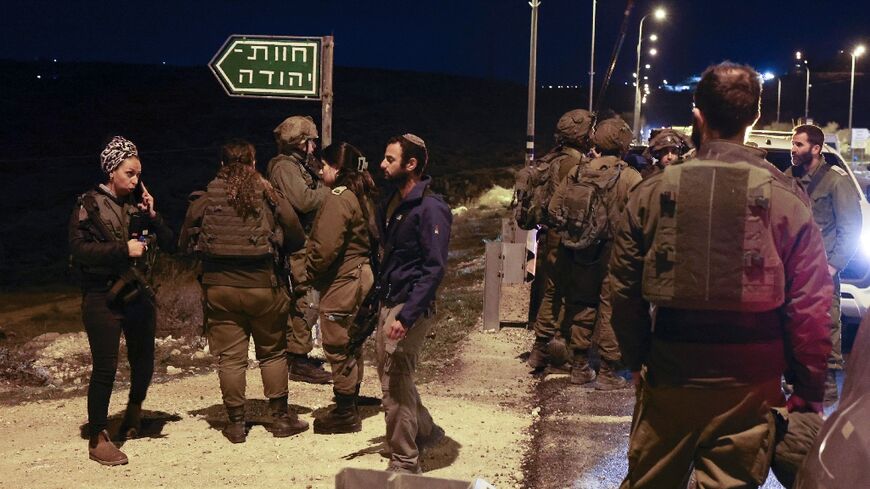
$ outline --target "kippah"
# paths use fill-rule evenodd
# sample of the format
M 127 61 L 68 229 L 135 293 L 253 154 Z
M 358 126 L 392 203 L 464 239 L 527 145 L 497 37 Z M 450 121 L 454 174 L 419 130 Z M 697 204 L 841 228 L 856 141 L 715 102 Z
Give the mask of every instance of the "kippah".
M 409 142 L 426 149 L 426 145 L 423 139 L 411 133 L 406 133 L 401 137 Z

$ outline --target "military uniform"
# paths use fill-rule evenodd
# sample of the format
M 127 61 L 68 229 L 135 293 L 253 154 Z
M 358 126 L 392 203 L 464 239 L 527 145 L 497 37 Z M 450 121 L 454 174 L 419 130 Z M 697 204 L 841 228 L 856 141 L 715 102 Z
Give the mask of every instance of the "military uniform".
M 843 370 L 841 343 L 840 279 L 839 274 L 848 264 L 858 247 L 862 226 L 862 217 L 860 205 L 861 198 L 847 172 L 842 168 L 822 162 L 813 173 L 804 173 L 802 168 L 789 167 L 785 173 L 798 179 L 804 189 L 808 190 L 813 179 L 820 170 L 825 172 L 809 196 L 811 201 L 814 220 L 821 230 L 829 265 L 838 271 L 833 277 L 834 285 L 833 302 L 830 314 L 832 322 L 831 332 L 832 350 L 827 366 L 831 370 Z
M 616 387 L 625 385 L 613 375 L 620 361 L 618 345 L 610 323 L 612 309 L 610 299 L 609 282 L 607 272 L 612 244 L 611 233 L 608 232 L 587 249 L 575 250 L 560 245 L 559 252 L 562 272 L 565 278 L 564 289 L 565 311 L 561 329 L 570 332 L 569 347 L 573 355 L 572 380 L 578 383 L 594 380 L 595 376 L 588 366 L 588 353 L 593 343 L 597 346 L 602 362 L 602 367 L 607 374 L 596 387 L 602 389 L 609 387 L 602 383 L 606 380 L 617 380 Z M 621 168 L 613 188 L 608 191 L 606 197 L 607 213 L 610 226 L 616 227 L 621 220 L 629 192 L 642 178 L 639 173 L 615 156 L 603 156 L 587 162 L 584 167 L 575 167 L 570 178 L 579 179 L 578 173 L 583 169 L 598 171 Z M 566 191 L 567 187 L 564 183 L 557 192 Z
M 773 433 L 770 407 L 784 404 L 779 381 L 785 371 L 794 377 L 796 395 L 807 402 L 821 402 L 830 343 L 827 327 L 832 284 L 826 269 L 822 241 L 805 197 L 793 181 L 764 160 L 764 151 L 725 141 L 710 141 L 699 148 L 696 160 L 671 166 L 639 184 L 630 195 L 624 219 L 616 235 L 610 267 L 614 327 L 625 364 L 634 372 L 646 368 L 639 385 L 628 453 L 629 469 L 622 488 L 685 487 L 693 466 L 701 487 L 749 487 L 763 483 L 768 471 Z
M 300 249 L 304 242 L 304 235 L 296 214 L 286 201 L 265 179 L 259 177 L 259 200 L 255 216 L 242 216 L 229 204 L 226 181 L 220 178 L 212 180 L 207 191 L 194 193 L 180 235 L 180 246 L 183 250 L 199 252 L 202 267 L 200 279 L 205 301 L 206 332 L 211 353 L 218 358 L 218 374 L 223 400 L 231 422 L 223 434 L 235 443 L 244 441 L 244 414 L 248 344 L 252 336 L 263 382 L 264 394 L 269 400 L 274 422 L 269 428 L 277 436 L 288 436 L 307 428 L 307 424 L 287 413 L 288 365 L 286 359 L 286 328 L 289 305 L 286 283 L 278 274 L 276 265 L 278 252 L 289 253 Z M 234 425 L 242 431 L 228 431 Z
M 560 366 L 567 358 L 554 358 L 548 345 L 558 334 L 562 337 L 557 339 L 561 350 L 570 337 L 570 330 L 566 329 L 562 331 L 561 320 L 563 313 L 565 283 L 570 277 L 565 267 L 566 262 L 559 252 L 560 238 L 558 232 L 550 227 L 547 217 L 548 203 L 560 182 L 568 175 L 571 170 L 587 159 L 583 153 L 588 145 L 588 136 L 593 124 L 593 117 L 587 110 L 575 109 L 562 115 L 556 125 L 556 140 L 561 144 L 553 150 L 556 155 L 548 154 L 541 158 L 549 166 L 545 169 L 549 174 L 546 189 L 542 189 L 545 196 L 539 204 L 542 208 L 541 223 L 544 236 L 539 242 L 538 255 L 541 259 L 535 281 L 543 281 L 541 298 L 533 324 L 533 328 L 536 338 L 528 362 L 529 366 L 538 371 L 552 362 Z
M 335 393 L 347 396 L 355 395 L 362 380 L 362 361 L 357 361 L 353 370 L 344 376 L 340 371 L 347 358 L 345 352 L 349 340 L 348 329 L 373 283 L 370 255 L 371 245 L 367 220 L 361 206 L 367 205 L 367 215 L 374 215 L 375 210 L 367 198 L 361 203 L 356 195 L 345 187 L 336 187 L 325 199 L 318 213 L 306 246 L 305 261 L 305 279 L 302 283 L 312 287 L 321 293 L 319 314 L 325 354 L 332 368 L 332 375 Z
M 154 345 L 156 325 L 156 312 L 154 299 L 141 291 L 136 297 L 118 298 L 112 291 L 121 281 L 121 275 L 138 261 L 140 265 L 153 260 L 155 251 L 154 240 L 144 256 L 135 260 L 129 257 L 127 241 L 131 238 L 130 222 L 136 216 L 147 220 L 145 227 L 161 247 L 169 251 L 174 250 L 174 234 L 159 214 L 153 219 L 140 212 L 132 198 L 116 198 L 104 184 L 81 196 L 69 222 L 69 243 L 72 262 L 79 272 L 82 292 L 82 318 L 92 354 L 93 369 L 88 389 L 88 426 L 92 440 L 106 428 L 109 403 L 117 370 L 119 341 L 122 332 L 126 340 L 131 380 L 128 403 L 128 416 L 132 407 L 136 412 L 133 416 L 138 419 L 140 407 L 147 394 L 154 368 Z

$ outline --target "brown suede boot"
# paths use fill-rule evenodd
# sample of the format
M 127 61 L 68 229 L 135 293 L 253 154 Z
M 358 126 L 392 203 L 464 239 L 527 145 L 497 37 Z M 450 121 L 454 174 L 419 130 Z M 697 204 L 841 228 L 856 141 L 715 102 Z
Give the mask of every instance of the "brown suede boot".
M 297 381 L 315 384 L 329 384 L 332 380 L 332 374 L 323 369 L 321 365 L 310 359 L 305 355 L 288 353 L 287 358 L 288 358 L 289 380 Z
M 245 420 L 245 405 L 234 407 L 226 406 L 228 417 L 228 421 L 221 433 L 232 443 L 242 443 L 246 441 L 246 436 L 247 434 Z
M 112 443 L 106 430 L 104 430 L 99 433 L 90 437 L 88 449 L 90 459 L 104 465 L 111 466 L 127 464 L 128 460 L 127 456 Z
M 530 367 L 536 371 L 542 370 L 549 364 L 549 352 L 548 345 L 549 339 L 545 338 L 537 338 L 533 344 L 527 362 Z
M 278 398 L 269 399 L 269 409 L 272 416 L 272 423 L 265 428 L 272 433 L 274 437 L 288 437 L 305 431 L 309 428 L 309 424 L 303 420 L 299 420 L 297 414 L 288 412 L 288 398 L 286 396 Z

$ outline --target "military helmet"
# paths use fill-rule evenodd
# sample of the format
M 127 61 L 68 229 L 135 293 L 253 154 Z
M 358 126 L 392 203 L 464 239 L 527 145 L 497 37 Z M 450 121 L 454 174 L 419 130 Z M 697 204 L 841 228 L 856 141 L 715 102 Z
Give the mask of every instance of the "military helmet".
M 679 131 L 670 128 L 666 128 L 659 131 L 654 135 L 650 141 L 646 152 L 648 156 L 654 156 L 659 152 L 666 148 L 676 148 L 680 155 L 684 154 L 691 146 L 687 137 Z
M 558 119 L 556 130 L 556 139 L 561 143 L 568 143 L 583 148 L 588 145 L 589 136 L 594 123 L 594 117 L 589 111 L 581 109 L 575 109 L 564 114 Z
M 633 136 L 632 131 L 625 121 L 619 117 L 615 116 L 599 122 L 595 127 L 591 137 L 593 145 L 605 152 L 612 152 L 623 153 L 629 149 Z
M 310 116 L 291 116 L 286 119 L 274 129 L 273 133 L 278 141 L 288 144 L 298 144 L 309 139 L 316 139 L 319 137 L 316 125 Z

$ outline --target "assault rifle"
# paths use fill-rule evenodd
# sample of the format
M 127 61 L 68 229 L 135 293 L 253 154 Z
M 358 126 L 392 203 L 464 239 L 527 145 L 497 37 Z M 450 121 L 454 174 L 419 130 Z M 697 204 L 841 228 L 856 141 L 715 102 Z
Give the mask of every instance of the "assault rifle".
M 348 334 L 349 340 L 345 350 L 346 359 L 339 370 L 341 376 L 346 376 L 350 374 L 357 364 L 357 358 L 366 340 L 375 330 L 378 324 L 378 319 L 380 310 L 381 292 L 380 285 L 375 283 L 364 299 L 360 307 L 358 312 L 348 330 Z

